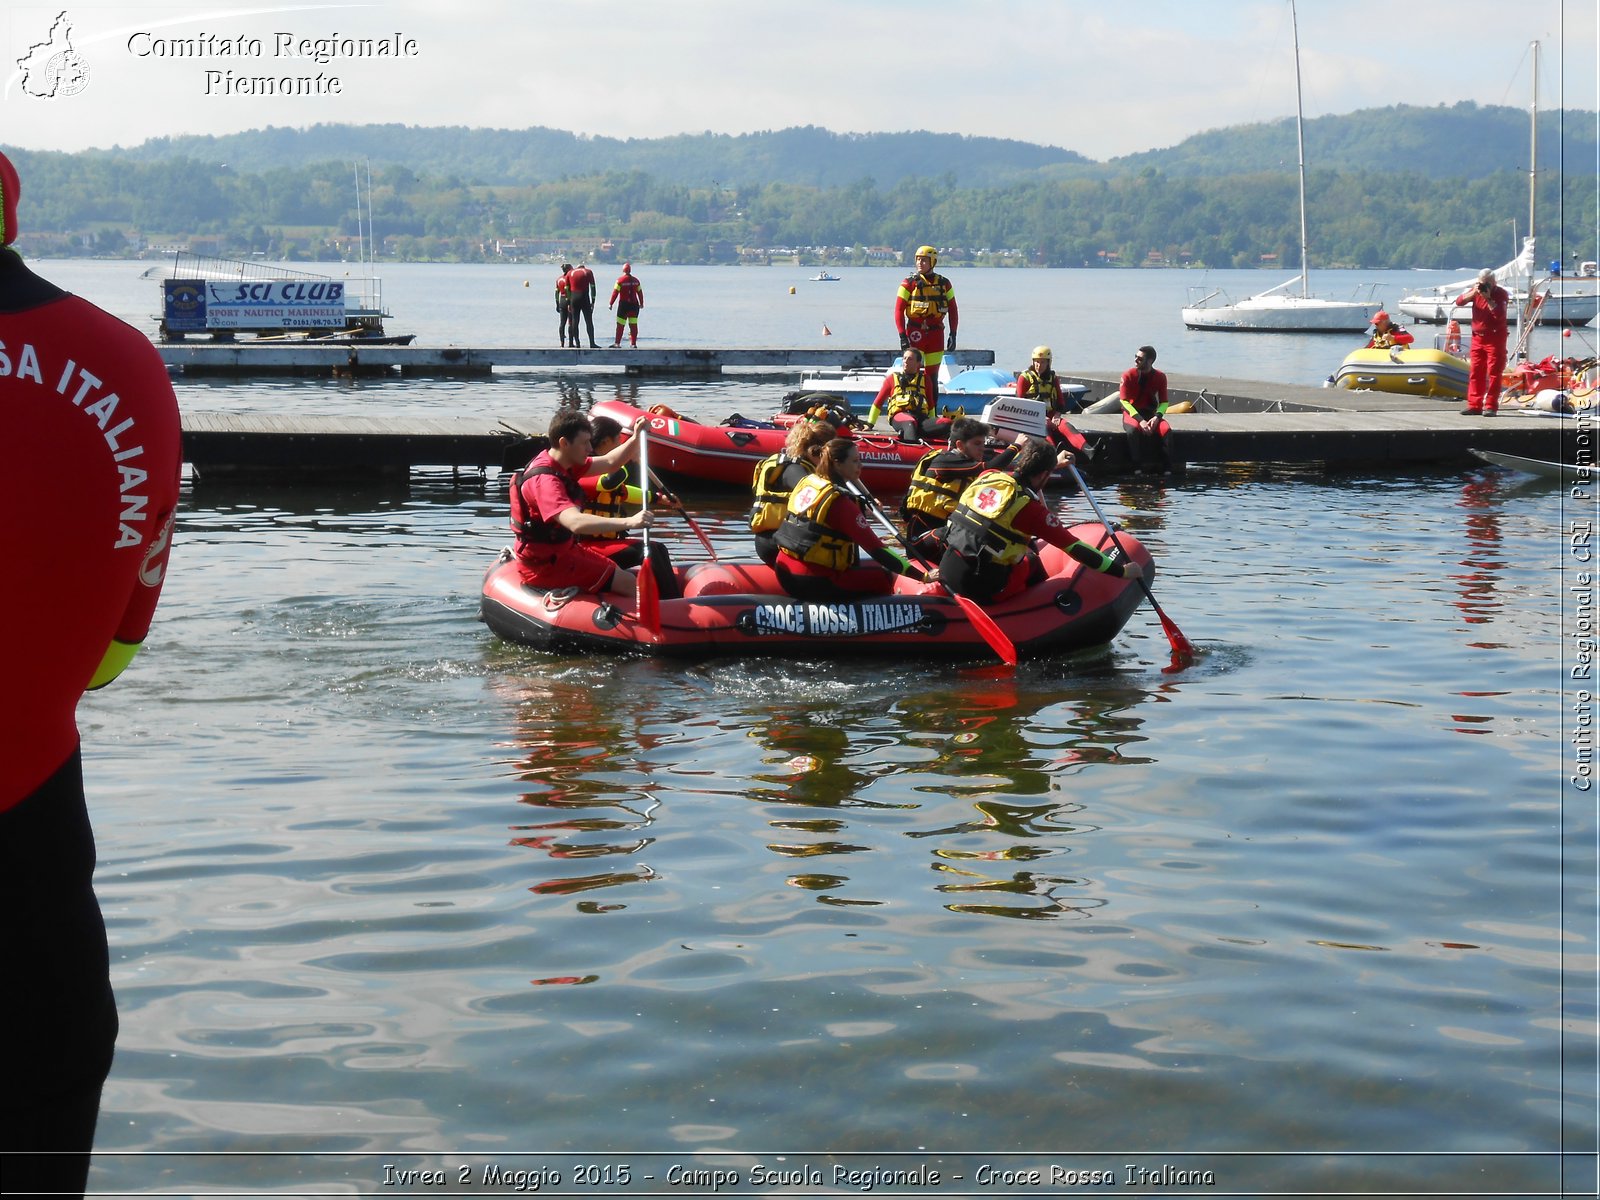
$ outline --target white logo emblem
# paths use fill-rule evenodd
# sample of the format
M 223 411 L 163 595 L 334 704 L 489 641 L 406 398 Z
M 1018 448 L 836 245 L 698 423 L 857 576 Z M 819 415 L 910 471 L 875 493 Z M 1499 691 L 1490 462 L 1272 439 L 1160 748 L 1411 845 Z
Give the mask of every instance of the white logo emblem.
M 90 80 L 88 67 L 71 45 L 72 28 L 64 9 L 52 25 L 47 41 L 33 44 L 17 63 L 23 74 L 21 86 L 25 92 L 38 98 L 51 99 L 74 95 L 84 90 Z

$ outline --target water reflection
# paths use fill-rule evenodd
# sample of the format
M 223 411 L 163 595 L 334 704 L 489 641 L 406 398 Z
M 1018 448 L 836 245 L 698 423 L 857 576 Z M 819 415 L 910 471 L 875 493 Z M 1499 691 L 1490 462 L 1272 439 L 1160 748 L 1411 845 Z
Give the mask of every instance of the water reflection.
M 1468 624 L 1486 624 L 1501 606 L 1495 591 L 1507 564 L 1503 556 L 1500 499 L 1496 482 L 1485 476 L 1470 476 L 1462 485 L 1458 506 L 1464 512 L 1463 537 L 1467 555 L 1459 563 L 1465 570 L 1450 576 L 1457 586 L 1459 598 L 1455 603 Z M 1468 643 L 1478 648 L 1493 647 L 1495 643 Z

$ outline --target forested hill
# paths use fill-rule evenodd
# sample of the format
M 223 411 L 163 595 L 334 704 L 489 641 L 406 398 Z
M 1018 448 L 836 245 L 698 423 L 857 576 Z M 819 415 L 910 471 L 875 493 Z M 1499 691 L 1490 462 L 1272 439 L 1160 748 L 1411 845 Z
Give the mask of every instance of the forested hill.
M 382 125 L 357 126 L 321 124 L 302 129 L 274 127 L 225 136 L 158 138 L 122 153 L 127 157 L 146 161 L 179 158 L 228 163 L 237 170 L 260 171 L 332 160 L 403 166 L 420 176 L 451 178 L 482 186 L 525 186 L 611 172 L 640 172 L 664 184 L 746 186 L 774 181 L 824 188 L 845 186 L 870 178 L 879 187 L 890 188 L 908 178 L 954 174 L 962 187 L 993 187 L 1036 175 L 1041 169 L 1091 166 L 1090 160 L 1069 151 L 1011 140 L 932 133 L 837 133 L 811 126 L 742 135 L 703 133 L 648 139 L 589 137 L 542 127 L 518 130 Z
M 876 189 L 890 190 L 908 178 L 943 179 L 960 188 L 988 188 L 1020 182 L 1122 176 L 1152 168 L 1171 176 L 1249 175 L 1292 168 L 1298 159 L 1293 118 L 1208 131 L 1180 143 L 1098 163 L 1070 150 L 1002 139 L 922 132 L 851 134 L 810 127 L 737 135 L 702 133 L 651 139 L 588 137 L 546 128 L 509 130 L 406 126 L 321 124 L 301 129 L 274 127 L 229 135 L 156 138 L 112 153 L 136 161 L 186 159 L 227 164 L 236 171 L 257 172 L 330 160 L 402 166 L 418 176 L 453 179 L 478 186 L 526 186 L 610 172 L 640 172 L 663 184 L 742 186 L 775 182 L 825 188 L 847 187 L 869 179 Z M 1527 169 L 1530 129 L 1526 110 L 1466 102 L 1447 107 L 1396 106 L 1312 119 L 1306 123 L 1307 158 L 1313 168 L 1338 172 L 1414 173 L 1432 179 L 1477 180 L 1506 169 Z M 1540 113 L 1540 169 L 1573 171 L 1596 162 L 1596 120 L 1593 112 L 1570 110 Z

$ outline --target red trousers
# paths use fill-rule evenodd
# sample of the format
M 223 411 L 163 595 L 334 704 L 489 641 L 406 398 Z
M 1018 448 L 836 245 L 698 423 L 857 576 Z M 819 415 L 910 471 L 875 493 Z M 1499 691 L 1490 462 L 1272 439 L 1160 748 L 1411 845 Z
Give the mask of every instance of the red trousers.
M 1497 412 L 1507 351 L 1504 343 L 1474 338 L 1471 343 L 1469 355 L 1469 384 L 1466 406 L 1470 409 Z

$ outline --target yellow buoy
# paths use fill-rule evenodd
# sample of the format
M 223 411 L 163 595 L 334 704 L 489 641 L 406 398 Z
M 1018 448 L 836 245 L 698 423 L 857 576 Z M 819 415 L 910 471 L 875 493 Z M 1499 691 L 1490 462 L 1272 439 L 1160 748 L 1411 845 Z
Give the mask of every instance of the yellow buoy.
M 789 294 L 793 295 L 796 294 L 796 289 L 793 285 L 789 289 Z

